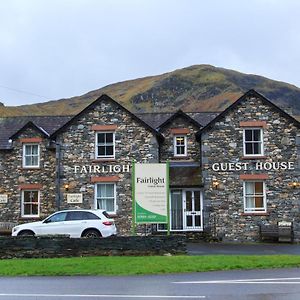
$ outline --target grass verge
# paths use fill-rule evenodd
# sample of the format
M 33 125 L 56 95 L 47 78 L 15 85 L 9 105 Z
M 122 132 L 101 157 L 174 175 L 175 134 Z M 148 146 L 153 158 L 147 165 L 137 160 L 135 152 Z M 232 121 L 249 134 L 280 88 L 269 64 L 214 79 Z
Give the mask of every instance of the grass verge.
M 244 255 L 240 256 L 222 255 L 210 255 L 206 256 L 170 256 L 172 257 L 160 256 L 132 257 L 120 257 L 116 256 L 110 257 L 87 257 L 65 258 L 41 259 L 20 259 L 0 260 L 0 276 L 52 276 L 93 275 L 131 275 L 154 274 L 180 273 L 191 272 L 201 272 L 217 270 L 248 269 L 273 268 L 300 267 L 300 256 L 286 255 L 256 256 L 248 256 Z

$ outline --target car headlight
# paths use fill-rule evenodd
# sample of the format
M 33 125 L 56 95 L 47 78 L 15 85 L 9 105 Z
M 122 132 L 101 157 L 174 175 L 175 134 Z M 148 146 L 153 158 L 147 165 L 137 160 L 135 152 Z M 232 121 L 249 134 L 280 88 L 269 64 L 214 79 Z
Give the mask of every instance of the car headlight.
M 12 231 L 14 232 L 18 230 L 20 228 L 18 227 L 14 227 Z

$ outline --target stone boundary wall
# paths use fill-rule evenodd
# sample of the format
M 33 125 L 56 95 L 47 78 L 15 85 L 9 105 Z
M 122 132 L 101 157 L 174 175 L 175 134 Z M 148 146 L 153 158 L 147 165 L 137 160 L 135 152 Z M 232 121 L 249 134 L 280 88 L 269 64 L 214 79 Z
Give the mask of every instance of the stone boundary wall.
M 132 256 L 147 255 L 182 254 L 186 253 L 186 244 L 185 237 L 181 236 L 145 236 L 143 237 L 138 236 L 134 237 L 111 237 L 99 239 L 91 239 L 60 237 L 0 237 L 0 259 L 17 258 L 43 258 L 66 257 L 95 256 Z

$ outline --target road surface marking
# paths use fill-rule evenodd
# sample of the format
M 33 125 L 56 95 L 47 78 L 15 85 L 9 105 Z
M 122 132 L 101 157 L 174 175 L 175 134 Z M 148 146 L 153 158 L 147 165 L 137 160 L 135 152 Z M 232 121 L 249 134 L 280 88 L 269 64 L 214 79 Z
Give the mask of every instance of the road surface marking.
M 144 299 L 142 298 L 154 299 L 158 298 L 159 299 L 204 299 L 207 297 L 205 296 L 201 296 L 197 295 L 193 296 L 187 295 L 176 296 L 168 295 L 113 295 L 106 294 L 108 295 L 101 294 L 97 295 L 93 294 L 88 295 L 70 294 L 22 294 L 10 293 L 12 294 L 4 293 L 0 293 L 0 297 L 35 297 L 39 298 L 46 297 L 58 298 L 56 297 L 67 298 L 139 298 Z
M 300 277 L 293 277 L 291 278 L 265 278 L 255 279 L 257 278 L 251 279 L 240 279 L 224 280 L 220 280 L 200 281 L 190 281 L 174 282 L 172 283 L 179 284 L 300 284 L 300 281 L 296 281 L 296 280 L 300 280 Z

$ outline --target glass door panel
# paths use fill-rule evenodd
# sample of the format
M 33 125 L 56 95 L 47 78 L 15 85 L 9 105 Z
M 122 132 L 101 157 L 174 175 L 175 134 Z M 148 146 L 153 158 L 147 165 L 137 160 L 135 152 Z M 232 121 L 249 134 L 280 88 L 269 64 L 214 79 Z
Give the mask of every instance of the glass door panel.
M 183 216 L 182 211 L 183 209 L 182 192 L 181 190 L 174 190 L 172 191 L 171 192 L 171 203 L 170 207 L 171 209 L 171 230 L 182 230 L 183 228 Z
M 201 191 L 199 190 L 183 190 L 184 210 L 184 229 L 187 230 L 197 230 L 202 229 L 202 206 Z
M 192 192 L 190 191 L 185 191 L 186 195 L 186 211 L 192 211 L 193 209 L 193 203 Z

